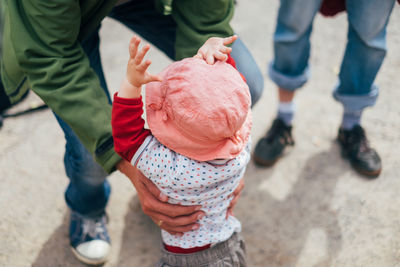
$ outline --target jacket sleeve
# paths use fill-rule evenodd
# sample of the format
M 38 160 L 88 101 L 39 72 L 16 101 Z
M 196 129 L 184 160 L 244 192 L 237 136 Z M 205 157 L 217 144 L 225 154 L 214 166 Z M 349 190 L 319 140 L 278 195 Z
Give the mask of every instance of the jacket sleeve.
M 233 33 L 230 23 L 234 12 L 234 7 L 233 0 L 174 0 L 172 3 L 172 15 L 177 25 L 175 49 L 175 59 L 178 60 L 195 55 L 197 51 L 209 37 L 224 37 L 231 36 Z
M 121 98 L 115 92 L 112 113 L 112 129 L 113 133 L 115 150 L 120 156 L 130 162 L 136 152 L 143 143 L 146 137 L 150 135 L 150 131 L 145 129 L 144 128 L 144 120 L 142 119 L 143 109 L 143 105 L 142 98 L 133 99 Z
M 111 106 L 106 95 L 102 89 L 98 77 L 90 66 L 89 61 L 78 40 L 82 23 L 79 1 L 71 0 L 50 1 L 44 0 L 7 0 L 9 14 L 11 38 L 18 63 L 26 76 L 30 87 L 46 104 L 70 126 L 88 150 L 95 155 L 96 160 L 101 164 L 106 171 L 111 172 L 120 158 L 114 151 L 111 130 Z

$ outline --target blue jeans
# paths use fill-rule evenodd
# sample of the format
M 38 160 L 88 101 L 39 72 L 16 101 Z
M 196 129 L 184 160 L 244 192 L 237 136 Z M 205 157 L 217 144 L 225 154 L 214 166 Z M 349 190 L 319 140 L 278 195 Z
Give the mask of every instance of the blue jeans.
M 346 6 L 348 17 L 348 40 L 345 53 L 341 65 L 338 84 L 334 91 L 334 98 L 342 103 L 347 110 L 360 110 L 368 106 L 373 106 L 378 95 L 378 87 L 373 83 L 386 54 L 386 28 L 395 0 L 346 0 Z M 272 80 L 281 88 L 293 91 L 301 87 L 309 79 L 310 73 L 309 69 L 310 41 L 313 20 L 320 7 L 322 0 L 307 0 L 303 1 L 287 0 L 281 0 L 276 29 L 274 36 L 274 61 L 270 64 L 269 73 Z
M 68 206 L 73 210 L 83 215 L 90 216 L 95 216 L 103 212 L 106 206 L 110 193 L 110 186 L 106 179 L 107 175 L 103 169 L 93 159 L 90 153 L 86 150 L 70 127 L 56 115 L 58 121 L 65 134 L 66 142 L 66 150 L 64 158 L 66 173 L 70 180 L 70 182 L 65 193 L 65 198 Z M 164 16 L 155 11 L 154 5 L 154 1 L 132 0 L 114 8 L 108 16 L 120 22 L 140 35 L 162 51 L 173 60 L 175 52 L 174 46 L 175 42 L 176 25 L 171 16 Z M 238 70 L 242 72 L 248 82 L 252 96 L 253 104 L 260 98 L 263 88 L 263 77 L 253 58 L 241 40 L 237 40 L 233 47 L 232 56 L 236 62 Z M 91 66 L 99 77 L 101 85 L 111 102 L 104 76 L 101 63 L 101 59 L 99 49 L 99 38 L 98 29 L 80 43 L 82 46 L 90 61 Z
M 64 133 L 66 141 L 66 149 L 64 157 L 64 162 L 66 173 L 70 181 L 65 193 L 66 204 L 73 210 L 83 215 L 90 216 L 96 216 L 103 213 L 109 197 L 111 188 L 106 178 L 107 174 L 100 165 L 96 162 L 92 156 L 80 141 L 76 134 L 73 131 L 61 118 L 55 115 Z M 110 103 L 111 101 L 102 68 L 99 50 L 99 36 L 97 30 L 85 39 L 81 44 L 90 61 L 91 66 L 99 77 L 100 83 L 107 96 Z

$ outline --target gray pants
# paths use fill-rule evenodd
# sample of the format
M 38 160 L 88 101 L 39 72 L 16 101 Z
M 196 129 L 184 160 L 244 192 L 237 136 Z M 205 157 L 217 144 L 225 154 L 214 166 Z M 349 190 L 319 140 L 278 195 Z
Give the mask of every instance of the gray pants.
M 198 252 L 190 254 L 179 254 L 168 252 L 162 246 L 162 253 L 160 261 L 156 266 L 159 267 L 246 267 L 245 250 L 245 244 L 239 233 L 235 233 L 226 241 L 218 244 L 208 249 Z

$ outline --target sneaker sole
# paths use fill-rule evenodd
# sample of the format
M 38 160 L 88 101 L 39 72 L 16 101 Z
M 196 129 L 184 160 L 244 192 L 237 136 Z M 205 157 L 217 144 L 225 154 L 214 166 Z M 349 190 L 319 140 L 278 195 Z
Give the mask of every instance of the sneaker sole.
M 93 265 L 99 265 L 105 263 L 107 261 L 107 257 L 105 257 L 101 259 L 89 259 L 83 256 L 72 247 L 71 248 L 71 249 L 73 253 L 76 257 L 77 258 L 82 262 L 86 264 Z

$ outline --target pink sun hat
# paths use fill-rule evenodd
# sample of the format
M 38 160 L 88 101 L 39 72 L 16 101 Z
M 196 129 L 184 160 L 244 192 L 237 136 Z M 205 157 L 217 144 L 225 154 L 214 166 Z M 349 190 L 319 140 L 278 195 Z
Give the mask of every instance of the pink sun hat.
M 173 63 L 160 73 L 163 81 L 149 83 L 146 87 L 146 104 L 147 122 L 152 133 L 162 144 L 180 154 L 199 161 L 207 161 L 215 159 L 230 159 L 238 156 L 249 139 L 252 122 L 250 109 L 251 103 L 249 88 L 237 70 L 225 62 L 219 61 L 212 65 L 207 64 L 204 60 L 195 58 L 187 58 Z

